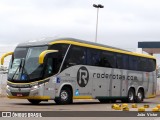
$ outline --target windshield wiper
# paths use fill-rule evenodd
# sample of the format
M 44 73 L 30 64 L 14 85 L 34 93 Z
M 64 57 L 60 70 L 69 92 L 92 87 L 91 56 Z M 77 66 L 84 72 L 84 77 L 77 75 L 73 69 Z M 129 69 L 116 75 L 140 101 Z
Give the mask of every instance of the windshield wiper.
M 19 68 L 19 72 L 22 67 L 22 59 L 20 59 L 20 63 L 12 77 L 12 81 L 13 79 L 16 74 Z
M 25 68 L 25 59 L 23 59 L 24 61 L 23 62 L 22 69 L 22 73 L 21 78 L 22 76 L 22 75 L 26 75 L 29 80 L 30 78 Z

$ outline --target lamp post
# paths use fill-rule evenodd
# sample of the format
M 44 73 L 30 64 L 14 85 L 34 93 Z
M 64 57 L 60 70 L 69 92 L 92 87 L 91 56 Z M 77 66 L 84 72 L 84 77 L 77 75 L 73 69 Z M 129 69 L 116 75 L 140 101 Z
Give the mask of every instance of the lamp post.
M 93 4 L 93 7 L 97 8 L 97 18 L 96 25 L 96 29 L 95 42 L 97 42 L 97 38 L 98 28 L 98 20 L 99 8 L 104 8 L 104 6 L 100 4 L 96 5 L 97 4 Z

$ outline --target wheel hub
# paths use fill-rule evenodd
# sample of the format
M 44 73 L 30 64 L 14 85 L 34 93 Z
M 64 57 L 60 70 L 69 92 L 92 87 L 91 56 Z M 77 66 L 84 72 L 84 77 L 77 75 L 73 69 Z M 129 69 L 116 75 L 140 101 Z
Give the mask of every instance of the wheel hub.
M 142 98 L 142 94 L 140 92 L 136 95 L 139 97 L 137 98 L 141 100 Z
M 68 99 L 68 95 L 66 91 L 62 91 L 61 94 L 61 99 L 65 101 Z
M 134 97 L 133 93 L 131 91 L 129 94 L 129 99 L 132 101 Z

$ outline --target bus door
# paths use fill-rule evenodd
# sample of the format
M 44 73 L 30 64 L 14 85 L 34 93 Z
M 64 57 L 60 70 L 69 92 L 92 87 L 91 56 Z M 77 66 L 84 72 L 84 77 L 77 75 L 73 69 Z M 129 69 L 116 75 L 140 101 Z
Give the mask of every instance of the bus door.
M 56 63 L 55 59 L 54 59 L 48 55 L 46 60 L 46 64 L 44 68 L 45 69 L 44 72 L 44 77 L 47 79 L 45 81 L 47 82 L 43 84 L 45 84 L 44 87 L 44 96 L 50 96 L 52 98 L 56 97 L 54 96 L 55 94 L 55 80 L 56 82 L 58 78 L 56 77 L 57 78 L 53 77 L 49 77 L 52 76 L 55 72 L 56 71 L 57 73 L 57 70 L 54 69 L 56 69 L 55 65 Z

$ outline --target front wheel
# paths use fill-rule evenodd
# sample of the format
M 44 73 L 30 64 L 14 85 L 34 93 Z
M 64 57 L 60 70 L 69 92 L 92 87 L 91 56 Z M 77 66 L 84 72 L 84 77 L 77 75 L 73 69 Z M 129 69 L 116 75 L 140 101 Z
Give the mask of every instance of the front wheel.
M 31 104 L 36 105 L 40 103 L 42 101 L 40 100 L 28 99 L 28 100 Z
M 62 88 L 62 90 L 60 92 L 60 96 L 59 97 L 55 99 L 55 102 L 58 104 L 71 104 L 73 102 L 72 93 L 70 89 L 66 87 Z

